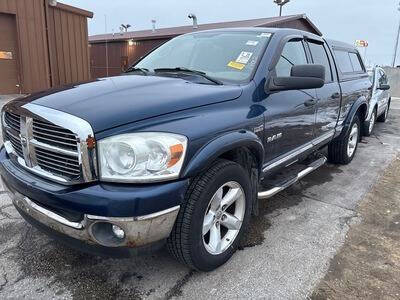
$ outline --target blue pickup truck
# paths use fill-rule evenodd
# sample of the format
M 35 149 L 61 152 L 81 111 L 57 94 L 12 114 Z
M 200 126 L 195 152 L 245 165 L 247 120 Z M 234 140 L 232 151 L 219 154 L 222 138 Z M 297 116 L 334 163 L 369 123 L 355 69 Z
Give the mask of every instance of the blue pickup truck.
M 11 102 L 4 107 L 1 115 L 4 144 L 0 153 L 0 174 L 17 210 L 29 223 L 70 246 L 95 253 L 124 256 L 143 251 L 152 251 L 165 244 L 174 257 L 191 268 L 204 271 L 210 271 L 225 263 L 236 251 L 252 217 L 258 213 L 258 202 L 269 198 L 324 164 L 328 160 L 333 163 L 348 164 L 353 159 L 361 136 L 361 127 L 367 115 L 371 84 L 359 54 L 353 46 L 325 39 L 307 32 L 289 29 L 240 28 L 198 32 L 177 37 L 154 50 L 120 76 L 99 79 L 29 95 Z M 327 148 L 327 156 L 322 150 Z

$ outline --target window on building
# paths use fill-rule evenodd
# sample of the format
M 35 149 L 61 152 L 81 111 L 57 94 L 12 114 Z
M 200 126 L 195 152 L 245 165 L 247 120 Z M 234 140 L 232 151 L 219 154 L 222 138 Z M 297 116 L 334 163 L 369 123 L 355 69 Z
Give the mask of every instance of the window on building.
M 319 44 L 311 42 L 310 41 L 309 45 L 314 64 L 324 65 L 325 69 L 325 82 L 331 82 L 333 81 L 332 76 L 331 66 L 325 49 L 323 44 Z
M 284 47 L 283 51 L 279 60 L 276 66 L 276 75 L 279 77 L 289 77 L 291 74 L 291 70 L 292 66 L 297 65 L 302 65 L 307 64 L 307 60 L 304 48 L 302 41 L 297 41 L 293 40 L 288 42 Z

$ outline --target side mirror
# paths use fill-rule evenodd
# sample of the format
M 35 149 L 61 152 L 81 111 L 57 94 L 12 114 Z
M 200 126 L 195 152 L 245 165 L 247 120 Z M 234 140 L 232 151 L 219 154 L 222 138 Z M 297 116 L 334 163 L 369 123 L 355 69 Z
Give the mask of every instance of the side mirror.
M 311 64 L 307 65 L 296 65 L 291 68 L 291 77 L 274 77 L 267 83 L 265 87 L 266 91 L 273 91 L 294 90 L 311 89 L 320 88 L 324 86 L 325 82 L 325 67 L 322 65 Z
M 390 85 L 386 84 L 381 84 L 379 87 L 380 90 L 389 90 L 390 89 Z

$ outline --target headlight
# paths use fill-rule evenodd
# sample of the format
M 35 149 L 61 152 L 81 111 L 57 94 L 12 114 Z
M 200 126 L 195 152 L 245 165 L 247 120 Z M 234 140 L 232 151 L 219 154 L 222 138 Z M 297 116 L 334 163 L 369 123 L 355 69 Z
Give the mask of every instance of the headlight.
M 169 180 L 178 178 L 184 159 L 187 146 L 187 137 L 169 133 L 134 133 L 130 134 L 124 134 L 98 141 L 100 168 L 100 178 L 104 181 L 140 183 L 162 181 Z

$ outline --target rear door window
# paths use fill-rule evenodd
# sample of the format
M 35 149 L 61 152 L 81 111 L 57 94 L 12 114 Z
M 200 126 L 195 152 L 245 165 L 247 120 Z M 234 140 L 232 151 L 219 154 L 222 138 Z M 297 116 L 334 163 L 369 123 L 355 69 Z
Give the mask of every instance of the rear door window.
M 280 58 L 276 66 L 276 75 L 279 77 L 290 77 L 291 71 L 292 66 L 297 65 L 302 65 L 307 64 L 307 60 L 305 50 L 302 41 L 298 40 L 290 41 L 285 45 Z
M 312 57 L 314 64 L 324 65 L 325 69 L 325 81 L 326 83 L 334 81 L 332 79 L 332 74 L 330 62 L 323 44 L 319 44 L 311 42 L 309 42 L 309 45 Z
M 349 53 L 346 51 L 339 50 L 335 50 L 335 54 L 339 68 L 342 73 L 352 73 L 353 71 L 353 67 L 350 58 Z
M 354 72 L 361 72 L 363 71 L 363 67 L 362 67 L 359 55 L 356 53 L 350 52 L 349 54 L 353 68 Z

